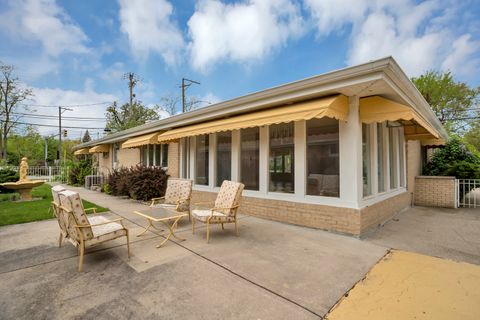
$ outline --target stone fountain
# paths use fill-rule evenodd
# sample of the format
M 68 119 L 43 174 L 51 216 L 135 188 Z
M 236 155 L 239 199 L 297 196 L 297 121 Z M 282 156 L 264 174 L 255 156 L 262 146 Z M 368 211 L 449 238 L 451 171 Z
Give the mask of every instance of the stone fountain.
M 3 187 L 17 191 L 20 195 L 20 201 L 27 201 L 32 200 L 32 196 L 31 192 L 33 188 L 44 184 L 44 181 L 40 180 L 29 180 L 27 176 L 28 172 L 28 167 L 27 158 L 23 157 L 20 164 L 20 171 L 19 175 L 20 177 L 19 181 L 15 182 L 8 182 L 1 184 Z

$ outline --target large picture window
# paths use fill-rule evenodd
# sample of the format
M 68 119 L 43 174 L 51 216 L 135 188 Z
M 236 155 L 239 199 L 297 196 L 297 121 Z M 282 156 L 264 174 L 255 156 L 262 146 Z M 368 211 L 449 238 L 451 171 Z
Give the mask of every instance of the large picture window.
M 389 164 L 390 168 L 389 172 L 390 178 L 390 189 L 396 189 L 398 184 L 397 173 L 398 163 L 397 158 L 397 154 L 398 150 L 397 143 L 398 142 L 395 138 L 394 131 L 395 133 L 395 128 L 389 128 L 388 132 L 389 134 Z
M 224 180 L 231 180 L 231 159 L 232 135 L 231 131 L 227 132 L 223 132 L 217 133 L 216 158 L 216 186 L 220 186 Z
M 385 168 L 384 159 L 385 159 L 384 142 L 385 140 L 383 127 L 381 123 L 377 123 L 377 164 L 378 192 L 384 192 L 386 191 L 385 184 L 385 171 L 384 173 Z
M 259 127 L 243 129 L 241 130 L 240 175 L 240 181 L 245 185 L 245 189 L 250 190 L 259 190 Z
M 199 185 L 209 185 L 209 135 L 201 135 L 197 136 L 196 143 L 196 158 L 195 169 L 196 167 L 195 174 L 195 183 Z
M 269 129 L 269 140 L 270 144 L 269 163 L 269 191 L 277 192 L 292 193 L 294 192 L 294 123 L 270 125 Z
M 307 129 L 307 194 L 332 197 L 339 197 L 339 125 L 338 120 L 326 118 L 314 119 L 306 121 Z
M 147 145 L 142 147 L 140 152 L 141 158 L 141 163 L 145 166 L 155 166 L 168 167 L 168 144 L 161 144 L 163 145 L 157 144 L 159 145 Z
M 405 163 L 404 144 L 404 139 L 403 132 L 399 130 L 397 131 L 398 135 L 398 151 L 399 159 L 400 179 L 400 185 L 401 187 L 405 187 L 405 177 L 404 173 Z

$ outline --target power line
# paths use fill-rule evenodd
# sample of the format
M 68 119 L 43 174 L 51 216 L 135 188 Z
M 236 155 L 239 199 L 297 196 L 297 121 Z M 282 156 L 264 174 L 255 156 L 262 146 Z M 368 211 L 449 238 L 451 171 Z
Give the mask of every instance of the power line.
M 66 105 L 60 105 L 63 107 L 85 107 L 102 105 L 111 104 L 111 102 L 101 102 L 99 103 L 80 104 Z M 22 104 L 23 106 L 32 107 L 51 107 L 57 108 L 60 106 L 58 105 L 51 105 L 33 104 Z
M 27 117 L 43 119 L 58 119 L 59 117 L 55 115 L 32 114 L 22 113 L 13 113 L 11 114 L 17 115 L 24 116 L 22 117 Z M 106 119 L 105 118 L 81 117 L 74 117 L 62 116 L 63 121 L 64 120 L 77 121 L 96 121 L 94 120 L 101 121 L 106 121 Z
M 104 130 L 105 128 L 92 127 L 88 127 L 70 126 L 62 126 L 62 128 L 74 129 L 99 130 Z M 29 125 L 45 127 L 53 127 L 57 128 L 60 126 L 56 125 L 42 124 L 34 123 L 16 122 L 14 123 L 24 125 Z M 4 120 L 0 120 L 0 122 L 5 122 Z

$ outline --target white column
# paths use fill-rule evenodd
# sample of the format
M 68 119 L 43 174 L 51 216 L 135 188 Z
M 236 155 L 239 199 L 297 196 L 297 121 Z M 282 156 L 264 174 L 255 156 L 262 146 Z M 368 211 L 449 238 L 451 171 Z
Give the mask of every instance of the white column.
M 240 130 L 234 130 L 233 132 L 232 130 L 232 135 L 231 164 L 231 177 L 232 181 L 239 181 L 240 167 Z
M 189 178 L 193 180 L 195 180 L 195 157 L 196 137 L 191 137 L 190 140 L 190 154 L 189 173 Z
M 377 134 L 377 125 L 378 124 L 374 123 L 370 125 L 371 143 L 371 150 L 370 148 L 371 156 L 371 172 L 372 194 L 378 194 L 378 148 L 377 143 L 378 145 Z
M 267 126 L 263 126 L 259 128 L 259 191 L 265 195 L 268 191 L 268 178 L 269 172 L 268 167 L 269 163 L 269 132 Z
M 294 179 L 295 195 L 302 198 L 306 195 L 306 172 L 307 168 L 306 155 L 306 122 L 303 120 L 294 122 L 295 127 L 294 142 L 295 149 L 294 150 Z
M 362 197 L 362 127 L 359 118 L 359 100 L 358 96 L 353 96 L 349 98 L 349 112 L 347 121 L 339 121 L 340 141 L 340 199 L 346 204 L 357 207 Z
M 209 164 L 208 171 L 209 169 L 208 175 L 209 181 L 209 185 L 210 189 L 215 187 L 216 175 L 216 170 L 215 172 L 216 164 L 216 134 L 210 134 L 209 137 Z

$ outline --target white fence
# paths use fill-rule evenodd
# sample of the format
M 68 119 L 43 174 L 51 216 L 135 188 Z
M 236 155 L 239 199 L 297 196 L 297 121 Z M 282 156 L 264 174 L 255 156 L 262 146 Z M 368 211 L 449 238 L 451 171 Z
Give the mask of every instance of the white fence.
M 32 180 L 46 180 L 49 182 L 59 182 L 66 183 L 68 178 L 69 170 L 70 168 L 67 166 L 29 166 L 27 176 Z M 10 169 L 18 172 L 20 167 L 16 166 L 2 166 L 0 169 Z
M 461 207 L 474 208 L 480 207 L 480 179 L 457 179 L 456 182 L 457 207 Z

